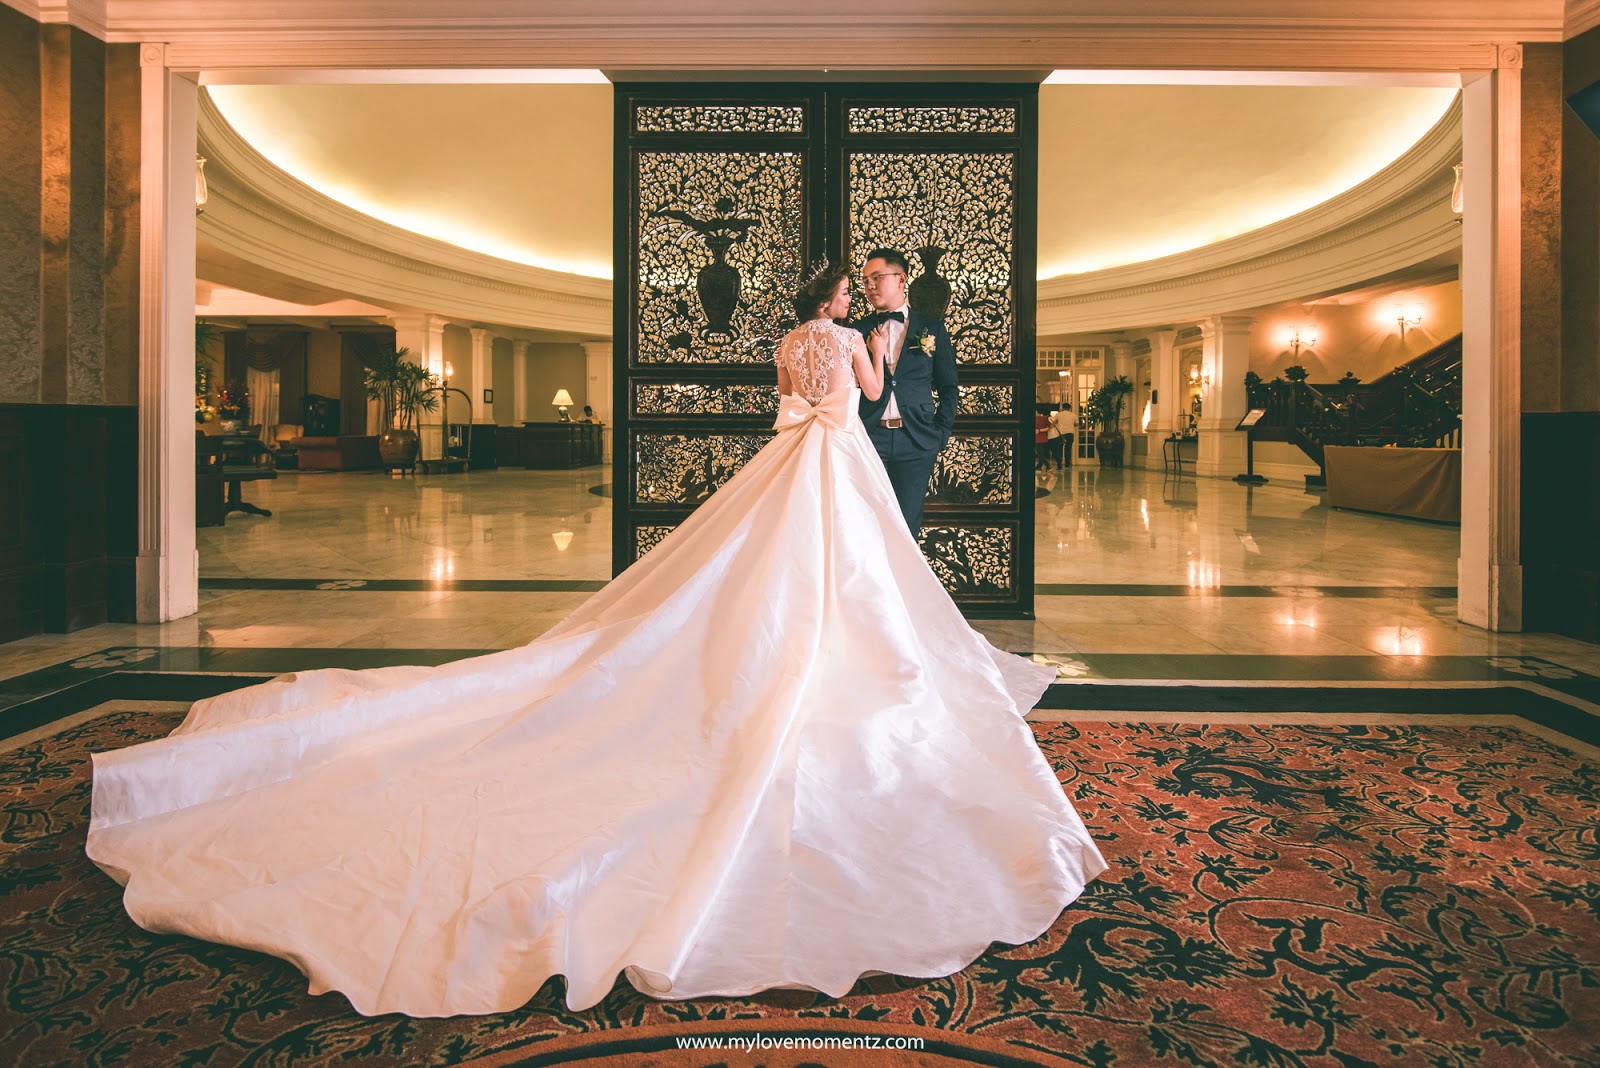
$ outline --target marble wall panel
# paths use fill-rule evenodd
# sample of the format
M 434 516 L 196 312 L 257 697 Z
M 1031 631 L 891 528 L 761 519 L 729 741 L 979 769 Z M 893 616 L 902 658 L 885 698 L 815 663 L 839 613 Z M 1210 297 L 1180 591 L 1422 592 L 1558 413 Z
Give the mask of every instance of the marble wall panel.
M 12 8 L 0 4 L 0 402 L 36 402 L 40 400 L 40 274 L 41 132 L 39 24 Z

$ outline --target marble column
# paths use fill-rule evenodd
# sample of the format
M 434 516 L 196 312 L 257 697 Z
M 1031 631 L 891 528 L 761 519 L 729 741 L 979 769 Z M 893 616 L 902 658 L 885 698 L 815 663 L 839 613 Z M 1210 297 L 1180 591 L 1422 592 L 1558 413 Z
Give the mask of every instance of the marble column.
M 1132 343 L 1128 341 L 1117 341 L 1108 346 L 1106 352 L 1106 381 L 1125 376 L 1132 382 L 1134 376 L 1136 360 L 1132 353 Z M 1123 432 L 1125 441 L 1124 460 L 1125 465 L 1133 465 L 1138 462 L 1133 445 L 1133 437 L 1138 431 L 1138 416 L 1133 409 L 1138 390 L 1136 388 L 1125 397 L 1120 428 Z
M 427 369 L 436 376 L 442 376 L 444 371 L 443 340 L 446 320 L 438 315 L 420 313 L 416 314 L 397 314 L 393 318 L 396 335 L 396 347 L 408 350 L 406 359 Z M 420 458 L 436 459 L 444 456 L 444 443 L 442 413 L 436 410 L 433 414 L 421 413 L 418 428 Z
M 513 340 L 513 393 L 514 407 L 513 420 L 516 426 L 528 421 L 528 372 L 529 342 L 524 340 Z
M 1215 316 L 1201 321 L 1202 339 L 1202 414 L 1199 424 L 1198 456 L 1195 467 L 1197 474 L 1230 477 L 1246 470 L 1247 434 L 1234 429 L 1247 411 L 1244 378 L 1249 368 L 1249 337 L 1252 320 L 1250 316 Z
M 1493 630 L 1516 631 L 1522 627 L 1521 508 L 1521 328 L 1522 271 L 1521 48 L 1513 44 L 1497 48 L 1498 69 L 1466 81 L 1463 90 L 1463 229 L 1462 518 L 1458 575 L 1458 617 L 1464 622 Z
M 1116 341 L 1110 345 L 1110 365 L 1108 371 L 1109 377 L 1114 378 L 1120 376 L 1132 378 L 1135 368 L 1135 359 L 1132 352 L 1132 341 Z
M 494 423 L 493 407 L 484 401 L 484 390 L 493 389 L 493 345 L 495 336 L 488 328 L 470 328 L 471 349 L 472 419 L 473 423 Z
M 166 69 L 166 46 L 146 43 L 140 50 L 141 88 L 139 408 L 137 614 L 139 622 L 162 622 L 193 614 L 198 608 L 198 556 L 195 529 L 194 331 L 195 249 L 194 176 L 197 82 Z
M 1178 364 L 1175 344 L 1177 331 L 1169 329 L 1149 334 L 1151 349 L 1151 386 L 1155 399 L 1151 409 L 1151 420 L 1146 432 L 1147 450 L 1145 458 L 1145 466 L 1156 467 L 1162 465 L 1163 440 L 1173 433 L 1180 410 L 1181 391 L 1178 379 Z
M 613 343 L 609 341 L 582 341 L 586 359 L 586 394 L 583 402 L 592 407 L 597 417 L 604 423 L 603 432 L 604 462 L 611 463 L 613 455 L 612 380 Z

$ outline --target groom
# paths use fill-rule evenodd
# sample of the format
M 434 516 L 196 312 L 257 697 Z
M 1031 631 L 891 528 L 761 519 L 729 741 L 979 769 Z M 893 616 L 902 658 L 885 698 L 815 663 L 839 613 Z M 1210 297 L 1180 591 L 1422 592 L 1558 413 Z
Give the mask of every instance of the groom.
M 867 299 L 874 311 L 852 325 L 866 335 L 883 323 L 888 333 L 884 389 L 877 401 L 860 400 L 860 416 L 888 474 L 902 512 L 913 537 L 919 537 L 928 486 L 937 455 L 951 437 L 958 403 L 956 364 L 952 345 L 942 322 L 911 310 L 907 302 L 908 262 L 898 250 L 879 248 L 869 251 L 862 273 Z

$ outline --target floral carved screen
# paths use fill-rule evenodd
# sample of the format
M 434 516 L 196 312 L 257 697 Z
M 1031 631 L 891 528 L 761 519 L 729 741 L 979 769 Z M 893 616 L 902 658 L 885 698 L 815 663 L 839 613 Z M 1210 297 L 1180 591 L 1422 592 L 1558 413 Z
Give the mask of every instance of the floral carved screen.
M 800 153 L 763 153 L 645 152 L 638 155 L 638 266 L 636 354 L 639 363 L 769 363 L 777 341 L 796 324 L 788 299 L 803 272 L 804 160 Z
M 912 264 L 908 298 L 914 309 L 944 321 L 960 364 L 1009 364 L 1015 352 L 1012 264 L 1016 234 L 1014 204 L 1015 158 L 1009 153 L 868 153 L 851 153 L 849 174 L 851 245 L 854 250 L 885 246 L 905 251 Z M 865 303 L 858 295 L 855 313 L 865 313 Z
M 619 86 L 617 132 L 628 195 L 618 201 L 617 344 L 614 566 L 619 570 L 658 544 L 769 440 L 778 401 L 771 354 L 795 321 L 790 299 L 805 271 L 822 256 L 859 267 L 866 250 L 880 245 L 904 249 L 911 264 L 911 306 L 943 321 L 954 343 L 960 377 L 956 433 L 935 463 L 922 545 L 932 567 L 970 614 L 1027 615 L 1032 608 L 1032 523 L 1031 448 L 1035 91 L 1016 87 Z M 852 315 L 866 311 L 857 292 Z
M 901 250 L 908 261 L 907 301 L 914 312 L 942 321 L 952 341 L 959 378 L 956 432 L 935 461 L 921 543 L 932 568 L 969 614 L 989 608 L 996 614 L 1027 614 L 1032 608 L 1033 490 L 1031 472 L 1034 378 L 1033 305 L 1036 138 L 1032 97 L 978 101 L 870 101 L 863 92 L 841 101 L 836 171 L 845 179 L 843 241 L 850 262 L 859 263 L 878 246 Z M 857 294 L 853 313 L 865 313 L 865 300 Z

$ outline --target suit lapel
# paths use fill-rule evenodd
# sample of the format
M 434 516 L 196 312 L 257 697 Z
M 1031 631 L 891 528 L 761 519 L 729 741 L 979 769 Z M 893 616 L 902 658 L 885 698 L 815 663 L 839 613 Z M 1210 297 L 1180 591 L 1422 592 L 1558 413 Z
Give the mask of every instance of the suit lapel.
M 900 360 L 904 353 L 905 344 L 910 332 L 910 314 L 908 309 L 906 322 L 898 324 L 896 343 L 894 354 L 894 369 L 897 374 L 900 367 Z
M 913 357 L 922 355 L 911 342 L 924 327 L 918 314 L 908 308 L 907 321 L 905 325 L 905 335 L 901 354 L 903 359 L 907 352 L 911 353 Z M 907 369 L 897 365 L 897 370 L 903 370 Z

